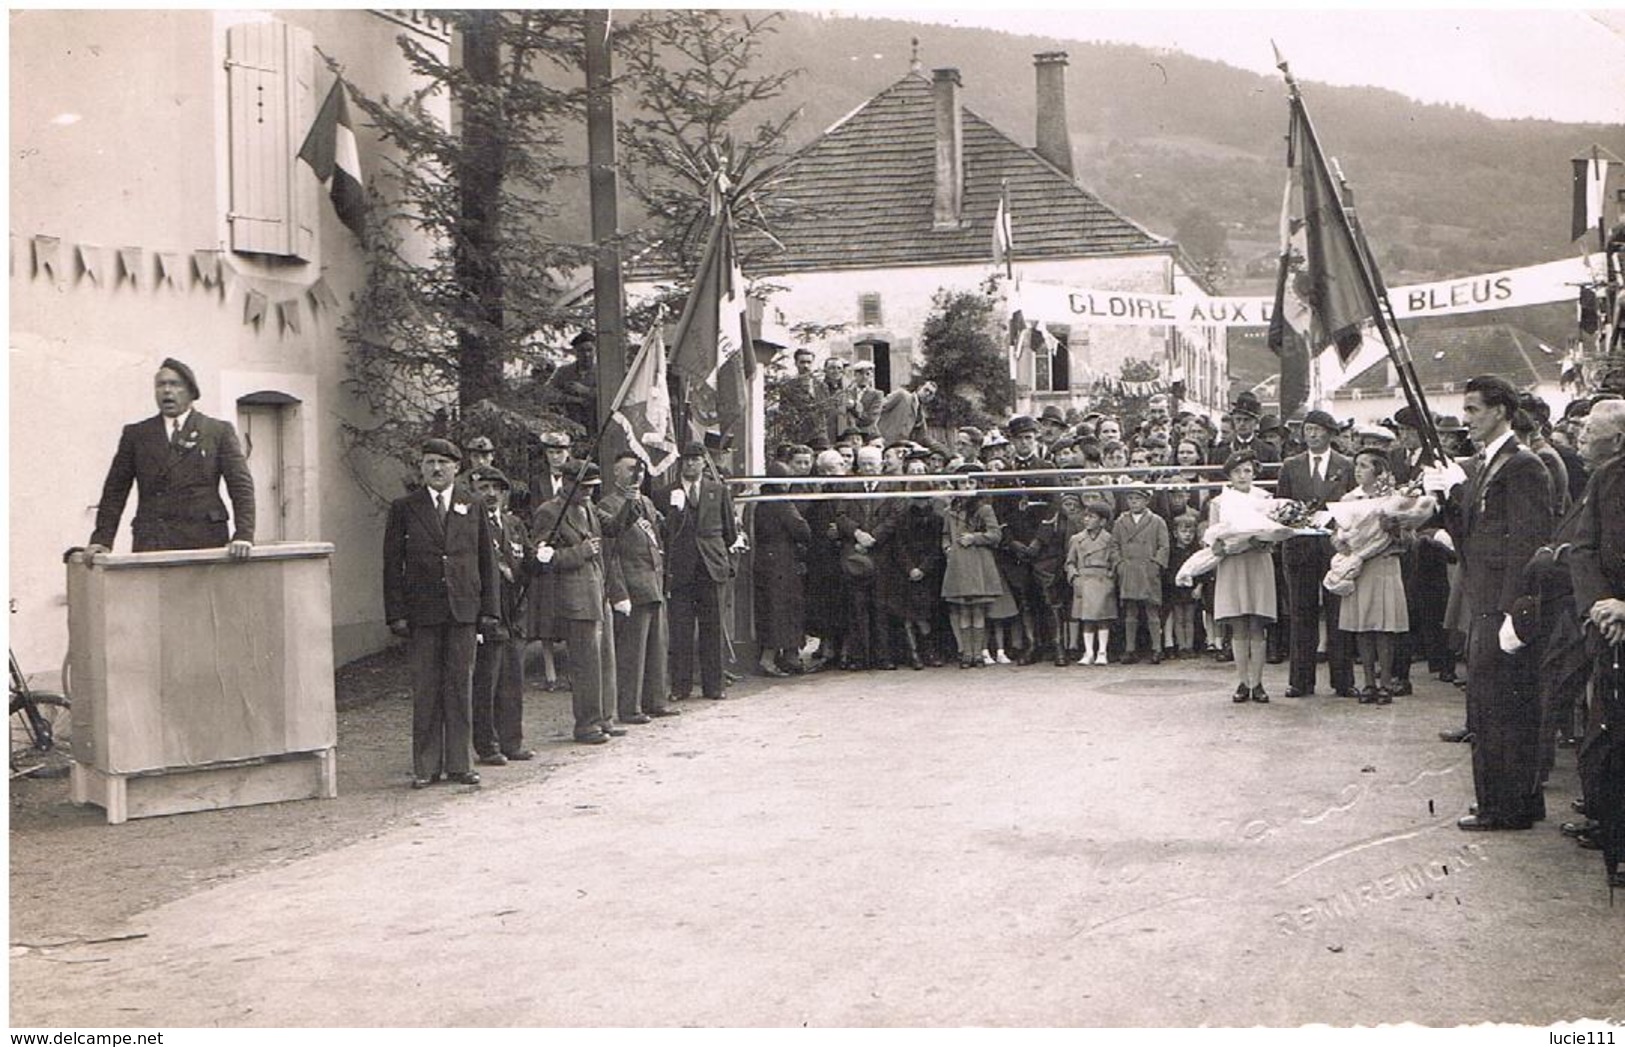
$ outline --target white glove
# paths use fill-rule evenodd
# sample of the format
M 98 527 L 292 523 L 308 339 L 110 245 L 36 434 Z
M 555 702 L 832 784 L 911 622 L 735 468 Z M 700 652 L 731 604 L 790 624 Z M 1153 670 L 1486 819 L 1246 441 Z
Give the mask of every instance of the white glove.
M 631 600 L 627 599 L 622 599 L 610 604 L 614 613 L 624 616 L 629 616 L 632 608 Z
M 874 538 L 866 531 L 860 529 L 854 532 L 854 539 L 857 545 L 862 549 L 867 549 L 876 543 Z
M 675 510 L 680 510 L 684 508 L 686 504 L 686 493 L 683 488 L 677 487 L 672 490 L 670 494 L 670 507 Z
M 556 550 L 545 542 L 538 545 L 536 552 L 536 559 L 544 565 L 550 563 L 556 554 Z
M 734 542 L 730 547 L 730 551 L 738 553 L 748 550 L 748 544 L 744 535 L 740 533 Z
M 1434 543 L 1447 550 L 1454 551 L 1455 549 L 1454 543 L 1448 531 L 1441 528 L 1427 535 Z
M 1504 616 L 1503 622 L 1498 633 L 1499 646 L 1503 652 L 1510 655 L 1522 649 L 1525 645 L 1518 637 L 1510 616 Z
M 1466 474 L 1458 463 L 1453 460 L 1442 466 L 1428 466 L 1421 469 L 1420 476 L 1423 489 L 1429 493 L 1439 495 L 1446 495 L 1452 488 L 1466 481 Z

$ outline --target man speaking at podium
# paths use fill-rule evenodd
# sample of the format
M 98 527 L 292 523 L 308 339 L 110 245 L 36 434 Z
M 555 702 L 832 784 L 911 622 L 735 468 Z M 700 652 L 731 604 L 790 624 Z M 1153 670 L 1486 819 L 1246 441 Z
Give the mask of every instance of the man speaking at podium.
M 154 389 L 159 415 L 124 427 L 97 509 L 96 525 L 86 550 L 87 555 L 110 552 L 132 483 L 138 488 L 138 506 L 131 524 L 134 552 L 227 547 L 232 559 L 245 560 L 251 553 L 255 521 L 255 503 L 253 482 L 236 431 L 230 423 L 205 416 L 192 407 L 200 392 L 191 368 L 167 357 L 155 375 Z M 227 511 L 218 489 L 223 478 L 232 504 L 230 518 L 235 530 L 228 530 Z

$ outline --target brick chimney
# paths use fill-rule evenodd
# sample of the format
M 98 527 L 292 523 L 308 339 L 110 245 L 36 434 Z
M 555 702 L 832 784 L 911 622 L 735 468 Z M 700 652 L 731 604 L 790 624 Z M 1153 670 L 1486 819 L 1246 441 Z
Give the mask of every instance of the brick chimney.
M 963 126 L 959 95 L 961 80 L 959 70 L 951 68 L 933 70 L 933 99 L 935 123 L 935 183 L 933 229 L 958 229 L 961 223 L 963 188 Z
M 1070 177 L 1074 174 L 1072 151 L 1066 115 L 1065 69 L 1068 64 L 1067 52 L 1046 52 L 1034 54 L 1036 78 L 1036 153 Z

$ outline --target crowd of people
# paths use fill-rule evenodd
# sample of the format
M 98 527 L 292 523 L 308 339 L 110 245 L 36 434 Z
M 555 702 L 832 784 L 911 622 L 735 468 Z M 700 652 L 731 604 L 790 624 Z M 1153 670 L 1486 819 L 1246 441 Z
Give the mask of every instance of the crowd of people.
M 1625 634 L 1625 592 L 1618 557 L 1619 486 L 1602 482 L 1625 467 L 1625 400 L 1585 401 L 1555 421 L 1543 402 L 1490 375 L 1468 383 L 1461 420 L 1402 409 L 1379 425 L 1349 425 L 1318 409 L 1285 426 L 1244 393 L 1217 424 L 1154 396 L 1137 418 L 1046 409 L 986 431 L 966 425 L 939 443 L 925 425 L 932 387 L 879 394 L 861 363 L 848 383 L 833 366 L 804 376 L 825 386 L 813 432 L 776 448 L 765 477 L 728 478 L 716 447 L 686 446 L 676 480 L 650 484 L 637 454 L 615 459 L 608 489 L 562 433 L 546 437 L 547 469 L 517 485 L 492 463 L 488 441 L 470 440 L 472 464 L 453 485 L 462 452 L 443 440 L 424 448 L 424 489 L 398 501 L 386 543 L 386 572 L 410 561 L 411 511 L 446 493 L 442 521 L 471 513 L 483 554 L 443 578 L 489 579 L 496 596 L 467 615 L 475 666 L 467 726 L 434 661 L 455 643 L 419 643 L 417 622 L 391 602 L 390 623 L 421 649 L 414 785 L 479 777 L 453 757 L 465 747 L 484 765 L 531 758 L 517 732 L 526 646 L 539 641 L 546 687 L 559 685 L 555 643 L 567 651 L 577 742 L 599 744 L 655 717 L 675 715 L 698 681 L 702 698 L 725 697 L 733 580 L 748 549 L 759 672 L 771 678 L 805 673 L 1033 664 L 1093 666 L 1209 656 L 1235 665 L 1234 703 L 1268 704 L 1263 667 L 1288 662 L 1286 698 L 1311 698 L 1323 680 L 1330 694 L 1379 706 L 1411 694 L 1413 665 L 1467 688 L 1468 723 L 1444 737 L 1472 742 L 1479 809 L 1461 820 L 1463 830 L 1524 828 L 1545 815 L 1541 791 L 1560 744 L 1573 746 L 1597 719 L 1606 670 L 1588 687 L 1599 652 Z M 1585 845 L 1625 849 L 1625 833 L 1600 816 L 1566 826 Z

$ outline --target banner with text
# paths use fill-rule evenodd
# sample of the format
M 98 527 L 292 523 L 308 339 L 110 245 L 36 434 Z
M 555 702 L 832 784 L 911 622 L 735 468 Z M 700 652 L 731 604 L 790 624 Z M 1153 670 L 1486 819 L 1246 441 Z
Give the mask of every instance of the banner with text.
M 1216 297 L 1073 288 L 1063 285 L 1027 281 L 1020 284 L 1019 301 L 1028 320 L 1079 325 L 1209 327 L 1245 327 L 1269 325 L 1274 303 L 1272 297 Z M 1592 280 L 1585 258 L 1574 258 L 1487 274 L 1389 289 L 1390 302 L 1398 319 L 1449 315 L 1565 301 L 1577 297 L 1578 285 Z

